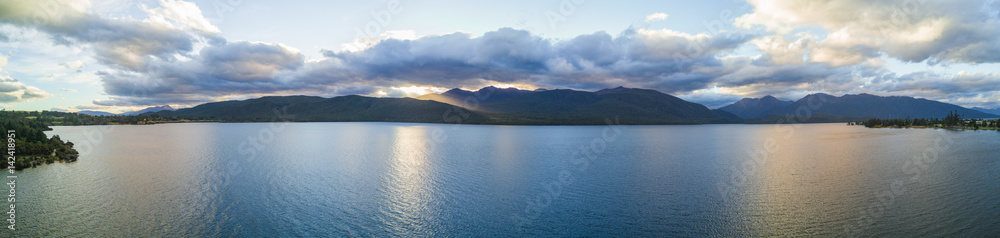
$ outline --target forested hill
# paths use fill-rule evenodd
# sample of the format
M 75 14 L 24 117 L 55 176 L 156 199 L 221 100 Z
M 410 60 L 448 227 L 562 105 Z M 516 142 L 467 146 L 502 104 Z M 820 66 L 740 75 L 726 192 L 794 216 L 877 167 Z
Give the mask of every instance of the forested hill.
M 226 122 L 257 122 L 280 121 L 318 122 L 360 121 L 383 122 L 461 123 L 479 124 L 488 122 L 488 117 L 480 113 L 469 111 L 444 103 L 407 98 L 377 98 L 352 95 L 329 98 L 310 96 L 271 96 L 239 101 L 228 101 L 208 103 L 189 108 L 172 111 L 162 111 L 146 115 L 152 115 L 170 118 L 178 118 L 200 120 L 216 120 Z
M 759 118 L 765 116 L 773 110 L 777 108 L 781 108 L 793 103 L 792 101 L 784 101 L 769 95 L 761 98 L 746 98 L 729 105 L 718 109 L 732 113 L 744 119 Z
M 525 125 L 585 125 L 606 124 L 609 119 L 622 124 L 690 124 L 713 123 L 741 123 L 741 119 L 730 113 L 718 110 L 712 110 L 700 104 L 688 102 L 676 97 L 653 90 L 624 88 L 607 89 L 594 92 L 567 90 L 541 90 L 531 91 L 488 87 L 475 92 L 456 89 L 440 94 L 427 95 L 419 97 L 432 100 L 422 100 L 411 98 L 378 98 L 354 95 L 327 98 L 311 96 L 271 96 L 247 100 L 207 103 L 190 108 L 145 114 L 158 117 L 194 120 L 210 120 L 228 122 L 305 121 L 321 121 L 326 122 L 349 121 L 447 123 Z
M 423 95 L 417 98 L 449 103 L 488 113 L 496 119 L 495 124 L 600 124 L 607 118 L 619 118 L 622 124 L 691 124 L 714 123 L 739 123 L 743 121 L 731 113 L 718 110 L 712 110 L 700 104 L 694 103 L 654 90 L 618 87 L 593 92 L 564 89 L 531 91 L 512 89 L 500 89 L 488 87 L 473 93 L 456 89 L 440 94 Z
M 78 154 L 71 142 L 65 142 L 57 135 L 47 138 L 43 131 L 51 129 L 46 125 L 52 122 L 47 122 L 39 118 L 57 119 L 62 120 L 61 115 L 78 115 L 74 113 L 44 112 L 4 111 L 0 111 L 0 130 L 6 138 L 14 138 L 13 144 L 6 140 L 2 147 L 5 160 L 1 168 L 6 169 L 12 166 L 18 170 L 58 161 L 71 162 L 77 160 Z M 9 150 L 10 145 L 14 145 L 14 150 Z M 15 160 L 10 160 L 12 155 Z

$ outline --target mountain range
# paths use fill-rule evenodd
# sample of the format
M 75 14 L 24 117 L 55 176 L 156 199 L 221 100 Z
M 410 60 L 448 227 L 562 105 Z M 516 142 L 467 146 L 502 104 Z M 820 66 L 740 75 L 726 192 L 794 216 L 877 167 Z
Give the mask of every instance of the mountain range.
M 473 92 L 456 88 L 440 94 L 427 94 L 416 97 L 416 99 L 425 100 L 431 100 L 458 106 L 467 107 L 482 103 L 487 103 L 494 102 L 535 92 L 539 92 L 548 91 L 545 89 L 540 89 L 532 91 L 513 88 L 498 88 L 493 86 L 489 86 Z
M 712 123 L 768 123 L 782 117 L 807 113 L 813 117 L 799 122 L 837 122 L 863 120 L 869 118 L 940 118 L 953 110 L 967 118 L 994 118 L 1000 116 L 931 100 L 897 96 L 885 97 L 866 94 L 835 96 L 824 94 L 812 94 L 795 101 L 784 101 L 771 96 L 744 99 L 716 110 L 654 90 L 618 87 L 591 92 L 565 89 L 544 90 L 524 90 L 513 88 L 486 87 L 475 91 L 454 89 L 438 94 L 428 94 L 413 98 L 379 98 L 353 95 L 328 98 L 312 96 L 271 96 L 247 100 L 214 102 L 177 110 L 147 110 L 145 114 L 154 114 L 165 117 L 239 122 L 244 121 L 365 121 L 486 124 L 547 125 L 587 125 L 604 124 L 611 120 L 621 124 L 689 124 Z
M 972 109 L 978 111 L 996 115 L 1000 115 L 1000 108 L 989 109 L 985 108 L 978 107 L 974 107 L 970 109 Z
M 744 98 L 732 104 L 720 108 L 718 109 L 732 113 L 744 119 L 759 118 L 765 116 L 773 110 L 777 108 L 781 108 L 793 103 L 793 101 L 788 101 L 780 100 L 772 96 L 768 95 L 761 98 Z
M 85 114 L 95 116 L 120 116 L 118 115 L 131 116 L 138 115 L 149 112 L 157 112 L 165 110 L 170 111 L 176 110 L 167 104 L 162 106 L 155 106 L 136 111 L 131 111 L 118 114 L 108 112 L 100 111 L 89 111 L 91 110 L 78 111 L 75 113 Z
M 721 110 L 712 110 L 700 104 L 689 102 L 654 90 L 626 88 L 622 87 L 591 92 L 564 89 L 531 91 L 518 89 L 487 87 L 474 92 L 458 89 L 450 90 L 441 94 L 424 95 L 416 98 L 376 98 L 353 95 L 328 98 L 309 96 L 272 96 L 240 101 L 228 101 L 202 104 L 192 108 L 155 112 L 158 116 L 211 120 L 234 121 L 276 121 L 275 109 L 288 116 L 281 120 L 298 121 L 374 121 L 487 124 L 552 125 L 586 125 L 605 124 L 609 120 L 624 124 L 685 124 L 708 123 L 740 123 L 739 117 Z
M 759 118 L 789 115 L 799 115 L 807 113 L 814 115 L 823 115 L 853 118 L 942 118 L 950 112 L 954 111 L 966 118 L 997 118 L 997 115 L 970 109 L 951 104 L 924 99 L 902 96 L 878 96 L 869 94 L 845 95 L 839 97 L 821 93 L 806 96 L 794 102 L 781 101 L 769 96 L 759 99 L 744 99 L 730 105 L 720 108 L 738 115 L 745 119 Z
M 478 124 L 487 122 L 487 118 L 479 113 L 475 112 L 463 112 L 460 116 L 454 106 L 448 104 L 411 98 L 378 98 L 353 95 L 328 98 L 313 96 L 271 96 L 239 101 L 228 101 L 208 103 L 189 108 L 172 111 L 162 111 L 154 113 L 160 116 L 193 119 L 231 121 L 252 121 L 257 122 L 278 121 L 325 122 L 342 121 L 420 122 L 435 123 L 448 123 L 450 118 L 461 118 L 461 123 L 469 123 Z
M 700 104 L 689 102 L 679 98 L 653 90 L 621 87 L 590 92 L 565 89 L 528 91 L 513 88 L 501 89 L 493 87 L 487 87 L 474 92 L 457 89 L 453 89 L 441 94 L 430 94 L 417 97 L 417 99 L 431 100 L 455 105 L 488 113 L 497 119 L 518 121 L 528 119 L 543 124 L 560 124 L 578 122 L 603 122 L 605 118 L 617 118 L 630 124 L 680 124 L 703 123 L 727 123 L 740 122 L 739 117 L 721 110 L 712 110 Z

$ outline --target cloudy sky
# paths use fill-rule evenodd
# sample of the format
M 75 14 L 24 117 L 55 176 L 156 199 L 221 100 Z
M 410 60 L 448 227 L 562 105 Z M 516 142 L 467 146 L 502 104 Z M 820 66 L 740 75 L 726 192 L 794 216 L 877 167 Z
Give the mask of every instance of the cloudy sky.
M 762 1 L 725 0 L 712 2 L 670 1 L 600 1 L 596 0 L 494 1 L 387 0 L 381 1 L 284 1 L 236 0 L 174 1 L 0 0 L 0 106 L 9 110 L 96 110 L 120 112 L 158 105 L 187 107 L 207 102 L 275 95 L 301 95 L 334 96 L 354 94 L 391 97 L 412 96 L 454 88 L 475 89 L 491 85 L 506 87 L 593 90 L 619 86 L 655 89 L 715 108 L 743 98 L 771 95 L 790 101 L 812 93 L 898 95 L 921 97 L 971 107 L 1000 108 L 1000 1 L 861 0 L 821 1 L 778 0 Z

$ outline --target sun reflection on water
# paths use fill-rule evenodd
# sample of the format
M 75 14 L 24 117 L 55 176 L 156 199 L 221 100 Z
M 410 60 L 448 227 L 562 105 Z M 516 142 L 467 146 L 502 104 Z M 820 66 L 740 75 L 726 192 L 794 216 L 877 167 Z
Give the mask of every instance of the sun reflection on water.
M 382 205 L 384 209 L 383 214 L 391 233 L 398 234 L 426 234 L 432 231 L 432 225 L 436 215 L 430 212 L 433 200 L 428 156 L 432 151 L 433 147 L 427 139 L 429 132 L 426 128 L 418 126 L 401 126 L 395 130 L 389 169 L 389 174 L 384 177 L 385 189 L 384 194 L 386 198 Z

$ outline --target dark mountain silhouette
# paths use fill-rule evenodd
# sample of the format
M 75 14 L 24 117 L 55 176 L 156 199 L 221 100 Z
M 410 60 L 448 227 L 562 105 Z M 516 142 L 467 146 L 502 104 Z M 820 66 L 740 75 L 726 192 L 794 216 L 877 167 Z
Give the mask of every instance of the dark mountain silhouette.
M 131 111 L 118 114 L 108 112 L 98 111 L 92 111 L 88 110 L 75 112 L 77 113 L 95 116 L 132 116 L 139 115 L 144 113 L 153 112 L 157 112 L 165 110 L 171 111 L 176 110 L 168 105 L 161 106 L 155 106 L 136 111 Z
M 96 116 L 113 116 L 118 115 L 113 113 L 108 112 L 98 111 L 84 110 L 86 111 L 77 111 L 76 113 L 89 115 Z
M 530 120 L 534 123 L 547 124 L 558 124 L 566 122 L 581 122 L 569 124 L 589 124 L 601 122 L 605 119 L 618 117 L 624 124 L 661 124 L 716 123 L 739 122 L 739 117 L 727 112 L 709 109 L 702 105 L 685 101 L 679 98 L 653 90 L 628 88 L 621 87 L 591 92 L 563 89 L 530 91 L 514 89 L 492 89 L 488 87 L 471 94 L 467 91 L 452 90 L 436 96 L 426 95 L 417 98 L 440 101 L 474 110 L 491 113 L 500 121 L 511 121 Z M 459 97 L 467 98 L 460 101 Z
M 978 111 L 951 104 L 924 99 L 902 96 L 879 96 L 867 94 L 849 95 L 838 97 L 826 94 L 819 93 L 809 95 L 789 105 L 757 114 L 770 115 L 795 115 L 800 116 L 808 114 L 818 115 L 822 114 L 842 117 L 857 118 L 881 118 L 885 119 L 898 118 L 942 118 L 952 111 L 956 111 L 965 118 L 992 118 L 998 116 Z
M 989 109 L 977 107 L 973 107 L 972 110 L 974 110 L 982 112 L 996 115 L 1000 115 L 1000 108 Z
M 456 89 L 437 95 L 425 95 L 418 98 L 429 98 L 434 100 L 422 100 L 411 98 L 377 98 L 353 95 L 328 98 L 309 96 L 273 96 L 240 101 L 228 101 L 203 104 L 192 108 L 155 112 L 157 116 L 193 119 L 229 121 L 380 121 L 403 122 L 493 124 L 555 125 L 591 125 L 606 124 L 609 120 L 624 124 L 683 124 L 706 123 L 734 123 L 743 122 L 738 117 L 725 111 L 711 110 L 702 105 L 686 101 L 654 90 L 619 88 L 590 92 L 570 90 L 540 90 L 530 91 L 511 88 L 503 89 L 488 87 L 474 92 Z M 443 103 L 436 100 L 453 102 L 457 105 Z
M 772 96 L 768 95 L 759 99 L 755 98 L 744 98 L 732 104 L 723 107 L 718 109 L 732 113 L 744 119 L 757 118 L 765 116 L 773 110 L 784 107 L 794 102 L 792 101 L 788 101 L 780 100 Z
M 544 91 L 544 89 L 535 91 L 523 90 L 515 88 L 498 88 L 491 86 L 480 89 L 474 92 L 455 88 L 440 94 L 427 94 L 416 97 L 416 99 L 427 100 L 431 100 L 468 108 L 470 107 L 474 107 L 478 104 L 498 101 L 538 91 Z
M 185 109 L 181 109 L 174 111 L 161 111 L 154 114 L 161 116 L 194 119 L 233 121 L 368 121 L 401 122 L 454 123 L 458 122 L 456 118 L 461 118 L 461 123 L 486 123 L 488 118 L 476 112 L 464 112 L 460 115 L 453 105 L 432 101 L 428 101 L 409 98 L 377 98 L 352 95 L 329 98 L 325 98 L 313 96 L 271 96 L 240 101 L 228 101 L 208 103 Z
M 328 98 L 309 96 L 272 96 L 240 101 L 228 101 L 203 104 L 195 107 L 173 111 L 163 110 L 151 114 L 166 117 L 237 122 L 242 121 L 369 121 L 484 124 L 552 125 L 592 125 L 605 124 L 610 120 L 622 124 L 679 124 L 724 123 L 819 122 L 854 121 L 869 118 L 939 118 L 953 110 L 967 118 L 992 118 L 998 116 L 940 102 L 909 97 L 883 97 L 865 94 L 837 97 L 825 94 L 813 94 L 794 102 L 782 101 L 772 97 L 757 99 L 745 99 L 723 108 L 745 115 L 762 115 L 747 121 L 725 110 L 711 110 L 704 106 L 653 90 L 620 87 L 592 92 L 563 89 L 530 91 L 511 88 L 503 89 L 488 87 L 473 92 L 457 89 L 438 94 L 420 96 L 423 100 L 411 98 L 377 98 L 353 95 Z M 789 115 L 800 116 L 806 114 L 812 117 L 788 120 Z
M 129 116 L 138 115 L 149 112 L 157 112 L 165 110 L 170 111 L 174 111 L 175 109 L 168 105 L 161 105 L 163 106 L 158 106 L 150 107 L 137 111 L 126 112 L 119 114 L 122 115 L 127 115 Z

